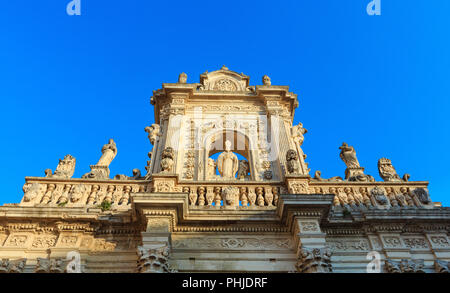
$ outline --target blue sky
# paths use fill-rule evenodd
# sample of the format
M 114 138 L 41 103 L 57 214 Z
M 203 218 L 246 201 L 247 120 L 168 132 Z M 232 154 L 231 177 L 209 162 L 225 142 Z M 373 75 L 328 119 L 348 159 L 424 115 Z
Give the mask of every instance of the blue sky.
M 116 1 L 82 0 L 81 16 L 68 16 L 65 9 L 70 0 L 40 0 L 36 1 L 3 1 L 0 11 L 0 84 L 2 136 L 0 155 L 2 188 L 0 203 L 20 202 L 25 176 L 43 176 L 46 168 L 56 169 L 58 159 L 69 153 L 77 158 L 76 178 L 89 171 L 89 165 L 97 163 L 101 147 L 112 137 L 117 143 L 118 155 L 110 166 L 111 174 L 131 174 L 132 168 L 140 168 L 143 173 L 150 147 L 144 127 L 154 122 L 153 109 L 149 102 L 152 91 L 160 88 L 162 82 L 176 82 L 179 72 L 187 72 L 189 82 L 198 82 L 200 73 L 218 69 L 225 64 L 229 69 L 250 75 L 250 84 L 261 84 L 261 77 L 267 73 L 275 85 L 288 85 L 298 95 L 300 105 L 296 112 L 295 123 L 301 121 L 308 130 L 303 147 L 312 171 L 321 170 L 323 177 L 344 176 L 345 165 L 339 158 L 339 146 L 345 141 L 356 148 L 359 161 L 366 171 L 380 180 L 377 169 L 377 160 L 382 157 L 390 158 L 399 174 L 411 173 L 411 180 L 429 180 L 432 199 L 450 207 L 450 197 L 448 193 L 450 154 L 449 148 L 450 78 L 450 0 L 382 0 L 382 16 L 368 16 L 365 9 L 370 0 L 216 1 Z

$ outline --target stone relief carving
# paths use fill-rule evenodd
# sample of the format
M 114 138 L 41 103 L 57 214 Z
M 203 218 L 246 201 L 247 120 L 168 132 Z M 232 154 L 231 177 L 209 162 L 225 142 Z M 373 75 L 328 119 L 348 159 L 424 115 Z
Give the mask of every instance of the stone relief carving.
M 231 150 L 231 143 L 228 139 L 225 143 L 225 151 L 219 155 L 217 162 L 218 170 L 222 178 L 227 179 L 235 179 L 236 172 L 238 171 L 239 165 L 239 161 L 237 157 Z
M 228 206 L 232 207 L 236 207 L 239 203 L 239 190 L 237 187 L 227 186 L 222 189 L 222 198 L 226 204 Z
M 199 238 L 173 239 L 173 247 L 177 249 L 189 248 L 190 249 L 232 249 L 230 250 L 237 249 L 291 249 L 295 246 L 291 238 L 269 238 L 247 237 L 234 237 L 230 238 L 228 237 L 224 238 L 220 237 L 209 237 L 205 238 Z
M 160 166 L 161 164 L 161 172 L 164 173 L 169 173 L 173 172 L 174 158 L 175 155 L 174 152 L 173 148 L 169 147 L 168 147 L 166 148 L 165 148 L 163 152 L 162 151 Z
M 442 236 L 431 236 L 430 239 L 433 245 L 433 246 L 438 247 L 444 247 L 442 248 L 450 247 L 449 242 L 447 238 L 448 237 Z
M 362 251 L 369 251 L 370 247 L 368 242 L 367 240 L 351 239 L 333 240 L 335 239 L 331 240 L 327 240 L 327 243 L 333 251 L 349 251 L 353 250 Z
M 1 259 L 0 262 L 0 273 L 22 273 L 25 267 L 26 261 L 27 261 L 26 257 L 21 259 L 13 260 L 5 259 Z
M 385 260 L 385 267 L 387 272 L 390 273 L 424 273 L 423 266 L 424 268 L 424 260 L 422 259 L 413 260 L 403 259 L 401 261 L 397 262 L 390 259 Z
M 300 250 L 298 261 L 296 265 L 297 272 L 302 273 L 332 273 L 331 257 L 332 253 L 331 249 L 327 247 L 323 248 L 310 248 L 302 247 Z
M 35 248 L 49 248 L 55 246 L 57 237 L 56 235 L 49 235 L 45 236 L 39 236 L 34 239 L 32 243 L 32 247 Z
M 287 171 L 291 174 L 299 174 L 300 172 L 300 165 L 298 160 L 298 155 L 297 151 L 291 149 L 287 151 L 286 155 L 287 167 Z
M 170 249 L 169 245 L 167 245 L 162 247 L 154 249 L 149 249 L 142 247 L 138 247 L 138 272 L 143 273 L 172 273 L 177 271 L 172 269 L 169 263 Z
M 413 193 L 418 200 L 419 200 L 421 204 L 426 205 L 430 204 L 431 202 L 431 200 L 429 194 L 427 190 L 423 188 L 417 188 L 413 190 Z
M 427 248 L 429 247 L 425 239 L 423 238 L 404 238 L 403 240 L 407 248 L 416 249 Z
M 237 179 L 241 179 L 241 180 L 245 179 L 249 179 L 249 175 L 250 167 L 249 162 L 245 160 L 239 160 L 239 165 L 237 173 Z
M 403 246 L 399 237 L 390 236 L 388 237 L 383 237 L 383 241 L 384 241 L 386 247 L 392 248 L 396 248 L 401 247 Z
M 385 206 L 389 205 L 389 202 L 384 190 L 379 187 L 376 187 L 371 190 L 371 196 L 374 198 L 375 202 L 381 206 Z
M 45 258 L 37 258 L 37 264 L 35 269 L 35 273 L 66 273 L 66 269 L 67 267 L 68 261 L 60 258 L 55 259 Z
M 117 147 L 113 139 L 110 139 L 109 142 L 102 147 L 102 155 L 96 165 L 91 165 L 91 172 L 84 174 L 81 178 L 96 179 L 108 179 L 110 173 L 109 166 L 117 154 Z
M 73 175 L 75 170 L 76 160 L 76 159 L 69 154 L 65 156 L 63 160 L 60 159 L 57 167 L 54 173 L 55 174 L 52 174 L 52 170 L 48 169 L 45 171 L 46 175 L 45 177 L 52 178 L 63 178 L 68 179 L 72 178 Z
M 25 193 L 24 194 L 23 198 L 23 202 L 30 202 L 30 203 L 37 199 L 39 199 L 43 192 L 44 186 L 38 183 L 35 183 L 31 184 L 26 184 L 23 189 Z
M 379 174 L 382 179 L 387 182 L 401 182 L 402 180 L 397 173 L 390 160 L 386 158 L 380 158 L 378 162 L 378 166 Z

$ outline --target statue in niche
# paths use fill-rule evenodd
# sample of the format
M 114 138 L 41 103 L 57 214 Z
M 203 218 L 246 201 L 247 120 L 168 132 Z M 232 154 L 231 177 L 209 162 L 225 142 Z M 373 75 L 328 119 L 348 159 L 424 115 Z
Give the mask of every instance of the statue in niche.
M 150 126 L 145 127 L 145 132 L 149 133 L 148 134 L 148 137 L 150 141 L 151 144 L 154 145 L 156 141 L 156 140 L 161 134 L 160 126 L 157 124 L 153 124 Z
M 302 123 L 300 123 L 297 125 L 292 127 L 291 130 L 291 134 L 294 141 L 297 147 L 298 148 L 300 148 L 302 146 L 304 139 L 304 134 L 308 133 L 307 129 L 304 128 Z
M 208 158 L 207 171 L 207 179 L 212 179 L 216 177 L 216 163 L 213 158 Z
M 355 150 L 352 146 L 348 146 L 347 143 L 344 142 L 341 147 L 338 148 L 342 151 L 340 153 L 340 157 L 344 162 L 346 164 L 347 168 L 360 168 L 360 165 L 357 159 Z
M 248 161 L 244 160 L 240 160 L 239 162 L 239 166 L 237 174 L 237 178 L 240 179 L 245 179 L 249 177 L 248 174 L 250 170 L 250 167 Z
M 239 167 L 239 161 L 237 157 L 231 150 L 231 143 L 228 139 L 225 143 L 225 151 L 219 155 L 217 162 L 218 170 L 222 178 L 227 179 L 234 179 Z

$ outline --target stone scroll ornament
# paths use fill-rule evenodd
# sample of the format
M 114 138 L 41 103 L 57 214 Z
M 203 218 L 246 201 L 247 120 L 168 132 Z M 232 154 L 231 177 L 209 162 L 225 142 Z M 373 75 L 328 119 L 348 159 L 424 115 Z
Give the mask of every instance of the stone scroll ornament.
M 110 173 L 109 166 L 117 154 L 117 148 L 116 144 L 113 139 L 110 139 L 109 142 L 102 147 L 102 155 L 96 165 L 91 165 L 91 172 L 85 174 L 81 178 L 94 179 L 108 179 Z
M 225 151 L 218 156 L 217 163 L 218 171 L 223 179 L 235 179 L 235 176 L 239 168 L 239 161 L 237 157 L 231 150 L 231 143 L 228 139 L 225 143 Z
M 65 156 L 63 160 L 60 159 L 57 167 L 54 173 L 53 174 L 51 169 L 49 169 L 45 170 L 46 177 L 49 178 L 59 178 L 70 179 L 73 175 L 75 170 L 76 160 L 76 159 L 69 154 Z

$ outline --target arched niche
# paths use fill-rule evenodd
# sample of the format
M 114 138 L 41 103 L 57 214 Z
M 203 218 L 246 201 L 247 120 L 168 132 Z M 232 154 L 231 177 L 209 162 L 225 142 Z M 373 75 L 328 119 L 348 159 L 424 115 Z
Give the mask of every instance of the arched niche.
M 242 156 L 247 159 L 250 169 L 250 180 L 256 180 L 256 172 L 254 164 L 255 160 L 251 151 L 252 147 L 251 142 L 248 136 L 239 131 L 235 130 L 228 130 L 224 129 L 213 133 L 207 136 L 204 141 L 204 154 L 203 159 L 204 165 L 203 176 L 206 181 L 208 159 L 213 155 L 225 151 L 225 143 L 228 139 L 231 143 L 231 151 Z

